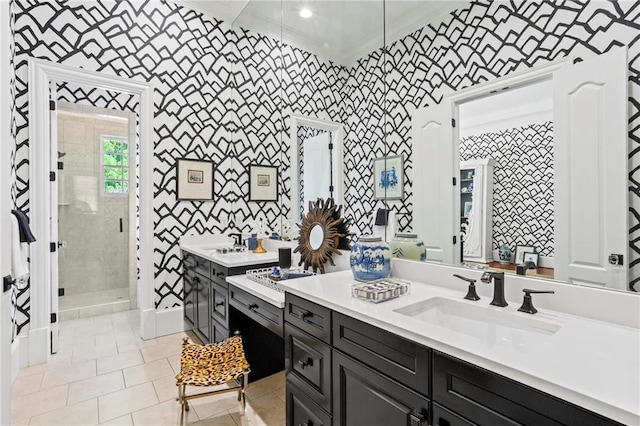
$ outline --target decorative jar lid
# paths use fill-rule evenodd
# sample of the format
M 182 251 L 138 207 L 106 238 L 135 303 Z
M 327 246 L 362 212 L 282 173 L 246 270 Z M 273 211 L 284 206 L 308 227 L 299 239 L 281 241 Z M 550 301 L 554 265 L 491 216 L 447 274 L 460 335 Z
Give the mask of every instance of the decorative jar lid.
M 397 238 L 417 238 L 417 234 L 415 233 L 396 233 L 395 236 Z
M 358 240 L 358 241 L 363 242 L 379 242 L 381 241 L 381 237 L 380 236 L 366 235 L 362 235 Z

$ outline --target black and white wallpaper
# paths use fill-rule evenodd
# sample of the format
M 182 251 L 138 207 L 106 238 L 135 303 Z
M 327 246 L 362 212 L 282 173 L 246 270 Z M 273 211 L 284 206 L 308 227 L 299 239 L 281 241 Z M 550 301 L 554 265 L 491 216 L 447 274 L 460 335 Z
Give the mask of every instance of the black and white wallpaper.
M 638 35 L 640 8 L 639 2 L 580 1 L 474 2 L 439 25 L 429 25 L 357 61 L 356 66 L 348 67 L 319 60 L 315 55 L 250 32 L 246 32 L 164 0 L 140 2 L 86 2 L 10 0 L 14 18 L 15 66 L 13 118 L 15 139 L 15 206 L 29 212 L 29 195 L 27 58 L 31 56 L 119 76 L 149 81 L 155 85 L 154 104 L 154 274 L 157 309 L 181 305 L 180 259 L 177 239 L 186 232 L 223 232 L 244 226 L 248 220 L 262 217 L 275 228 L 281 215 L 289 217 L 291 204 L 288 192 L 291 186 L 288 153 L 288 111 L 339 121 L 345 125 L 345 214 L 355 219 L 351 231 L 359 235 L 370 230 L 368 213 L 384 204 L 373 199 L 372 159 L 385 155 L 404 155 L 406 197 L 388 204 L 399 213 L 400 229 L 411 229 L 413 170 L 410 133 L 411 115 L 416 108 L 437 104 L 445 94 L 571 54 L 578 60 L 602 53 L 618 45 L 629 45 L 629 117 L 630 155 L 629 190 L 633 194 L 630 212 L 631 263 L 635 284 L 640 256 L 640 80 L 640 43 Z M 175 161 L 182 157 L 212 159 L 217 166 L 215 180 L 217 198 L 212 202 L 176 202 L 175 197 Z M 278 203 L 248 203 L 244 196 L 248 187 L 246 168 L 249 162 L 279 165 L 283 194 Z M 28 321 L 28 292 L 17 298 L 23 314 L 17 321 L 23 327 Z
M 541 123 L 465 137 L 460 140 L 460 160 L 465 161 L 473 159 L 492 158 L 495 162 L 493 174 L 493 215 L 492 246 L 494 250 L 505 245 L 515 250 L 516 245 L 534 245 L 541 256 L 554 257 L 554 199 L 553 122 Z

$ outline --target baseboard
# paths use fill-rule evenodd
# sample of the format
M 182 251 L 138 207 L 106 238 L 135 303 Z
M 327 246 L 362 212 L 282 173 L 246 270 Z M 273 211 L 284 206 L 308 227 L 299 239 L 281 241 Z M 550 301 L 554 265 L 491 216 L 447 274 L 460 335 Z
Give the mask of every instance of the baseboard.
M 22 366 L 21 361 L 20 353 L 21 343 L 25 340 L 18 337 L 11 343 L 11 383 L 13 383 L 17 376 Z
M 144 340 L 147 340 L 162 336 L 176 333 L 184 331 L 183 306 L 159 310 L 152 309 L 141 311 L 141 335 Z
M 30 366 L 48 362 L 50 354 L 50 327 L 44 327 L 42 328 L 29 330 L 28 345 L 28 365 Z
M 185 330 L 183 315 L 184 315 L 183 306 L 166 309 L 156 311 L 156 337 L 177 333 L 181 332 Z

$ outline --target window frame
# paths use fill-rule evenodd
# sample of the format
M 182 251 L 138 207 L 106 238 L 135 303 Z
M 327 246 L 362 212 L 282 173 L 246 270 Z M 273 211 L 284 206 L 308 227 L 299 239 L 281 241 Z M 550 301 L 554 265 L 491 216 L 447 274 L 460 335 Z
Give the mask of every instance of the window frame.
M 130 192 L 130 181 L 131 177 L 130 170 L 131 163 L 130 152 L 130 145 L 128 137 L 122 136 L 114 136 L 102 134 L 100 138 L 100 190 L 101 196 L 106 196 L 108 197 L 113 196 L 117 197 L 128 196 Z M 113 141 L 127 144 L 126 157 L 127 155 L 127 165 L 120 164 L 119 166 L 113 165 L 107 165 L 105 162 L 105 142 L 109 141 Z M 105 183 L 108 181 L 122 182 L 123 186 L 126 181 L 127 187 L 126 192 L 105 192 Z M 113 168 L 122 170 L 122 175 L 127 174 L 127 178 L 117 179 L 105 179 L 105 170 L 108 168 Z

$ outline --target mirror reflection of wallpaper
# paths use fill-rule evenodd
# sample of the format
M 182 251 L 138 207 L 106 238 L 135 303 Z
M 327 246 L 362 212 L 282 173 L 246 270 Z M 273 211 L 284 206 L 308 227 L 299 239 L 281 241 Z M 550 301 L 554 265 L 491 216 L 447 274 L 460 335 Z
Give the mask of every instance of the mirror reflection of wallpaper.
M 327 131 L 320 129 L 312 127 L 304 126 L 299 126 L 297 133 L 297 138 L 299 150 L 299 159 L 304 159 L 304 141 L 319 135 Z M 302 214 L 306 203 L 307 205 L 310 200 L 304 200 L 304 161 L 300 161 L 299 168 L 299 198 L 305 202 L 300 203 L 299 209 L 299 213 Z
M 554 257 L 554 245 L 553 122 L 548 122 L 501 130 L 462 138 L 460 142 L 460 161 L 490 157 L 495 160 L 493 187 L 493 214 L 492 247 L 495 251 L 504 244 L 515 250 L 516 245 L 534 245 L 541 256 Z

